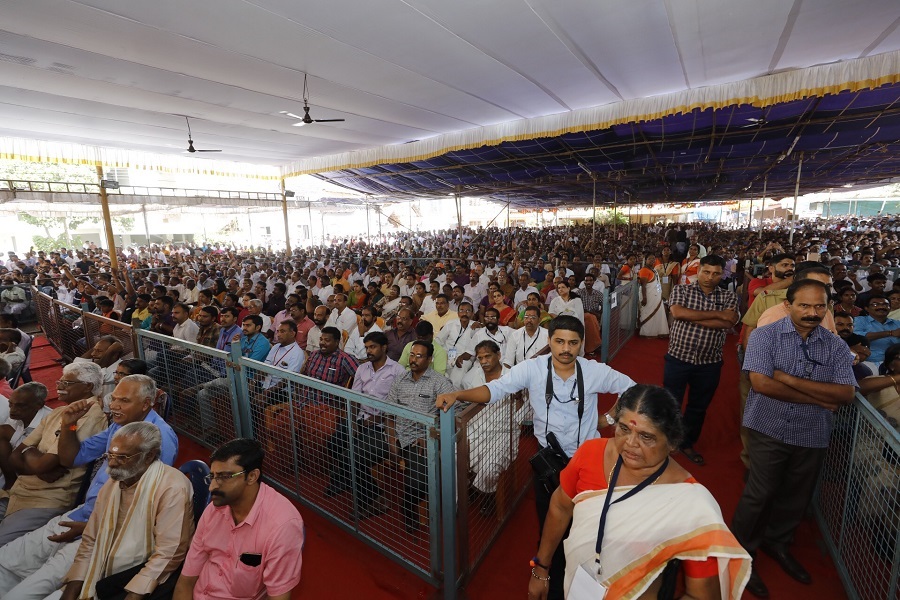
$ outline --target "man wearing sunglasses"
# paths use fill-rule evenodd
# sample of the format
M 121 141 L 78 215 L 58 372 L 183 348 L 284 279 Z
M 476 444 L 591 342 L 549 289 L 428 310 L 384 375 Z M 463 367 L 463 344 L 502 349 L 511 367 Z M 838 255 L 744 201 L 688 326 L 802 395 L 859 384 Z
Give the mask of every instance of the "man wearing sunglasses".
M 175 432 L 152 408 L 156 397 L 156 386 L 154 380 L 145 375 L 130 375 L 122 378 L 112 394 L 109 415 L 112 421 L 107 430 L 80 441 L 78 435 L 80 419 L 102 401 L 96 398 L 72 402 L 61 412 L 61 423 L 58 441 L 59 462 L 63 467 L 83 466 L 101 461 L 88 489 L 84 503 L 67 513 L 52 519 L 44 526 L 13 541 L 0 548 L 0 596 L 6 600 L 39 600 L 60 589 L 77 553 L 80 538 L 93 511 L 100 490 L 109 478 L 104 454 L 110 452 L 110 443 L 116 432 L 127 424 L 144 421 L 156 425 L 162 436 L 160 460 L 170 466 L 178 453 L 178 441 Z
M 300 581 L 305 530 L 301 516 L 291 502 L 260 480 L 265 451 L 257 440 L 243 438 L 230 441 L 218 448 L 211 456 L 211 472 L 207 478 L 211 499 L 199 522 L 173 596 L 175 600 L 201 600 L 221 598 L 262 598 L 288 600 Z

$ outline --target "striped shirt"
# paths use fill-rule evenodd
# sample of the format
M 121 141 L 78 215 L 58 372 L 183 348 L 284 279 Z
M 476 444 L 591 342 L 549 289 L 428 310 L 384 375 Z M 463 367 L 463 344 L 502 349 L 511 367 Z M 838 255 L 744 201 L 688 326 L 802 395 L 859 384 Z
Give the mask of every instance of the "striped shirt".
M 820 326 L 812 331 L 804 343 L 789 316 L 774 323 L 755 329 L 750 335 L 742 370 L 772 377 L 776 370 L 798 377 L 822 382 L 856 386 L 856 381 L 851 368 L 853 357 L 844 340 Z M 828 446 L 833 423 L 833 412 L 821 406 L 783 401 L 762 394 L 751 388 L 748 396 L 742 425 L 790 445 L 812 448 L 823 448 Z
M 681 361 L 696 365 L 716 363 L 722 361 L 722 350 L 726 336 L 727 329 L 711 328 L 694 322 L 675 318 L 673 320 L 669 338 L 668 354 Z M 731 292 L 717 287 L 710 295 L 706 295 L 697 283 L 673 286 L 669 300 L 669 306 L 678 305 L 690 310 L 701 311 L 720 311 L 737 308 L 736 296 Z

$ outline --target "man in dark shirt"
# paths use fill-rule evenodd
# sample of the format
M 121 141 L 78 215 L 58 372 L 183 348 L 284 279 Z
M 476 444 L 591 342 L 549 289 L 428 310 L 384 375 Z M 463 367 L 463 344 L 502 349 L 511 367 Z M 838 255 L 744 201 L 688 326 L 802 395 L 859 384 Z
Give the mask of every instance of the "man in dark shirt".
M 388 349 L 387 353 L 390 358 L 395 361 L 399 360 L 406 345 L 416 339 L 416 333 L 412 329 L 413 311 L 408 308 L 402 308 L 397 312 L 396 323 L 394 328 L 386 332 L 388 340 Z

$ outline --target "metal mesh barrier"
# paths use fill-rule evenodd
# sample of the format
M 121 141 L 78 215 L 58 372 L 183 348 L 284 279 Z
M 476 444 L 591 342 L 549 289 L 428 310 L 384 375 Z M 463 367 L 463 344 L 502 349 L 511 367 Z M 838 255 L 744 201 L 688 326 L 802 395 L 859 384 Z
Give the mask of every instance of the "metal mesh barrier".
M 135 356 L 135 347 L 133 329 L 130 324 L 89 313 L 84 313 L 82 317 L 86 340 L 88 347 L 92 347 L 101 337 L 109 335 L 113 336 L 122 344 L 124 351 L 122 358 L 131 358 Z
M 462 570 L 472 573 L 484 557 L 531 485 L 532 470 L 528 460 L 539 448 L 531 427 L 532 409 L 527 400 L 527 390 L 491 405 L 470 405 L 460 412 L 457 418 L 457 466 L 458 496 L 459 559 Z
M 150 375 L 167 396 L 165 403 L 156 408 L 179 433 L 187 436 L 205 447 L 213 449 L 224 442 L 238 437 L 241 430 L 239 419 L 235 418 L 240 405 L 234 382 L 233 371 L 226 366 L 230 358 L 226 352 L 143 330 L 138 332 L 138 349 L 140 357 L 148 363 Z
M 88 347 L 83 324 L 83 312 L 80 308 L 63 303 L 57 300 L 52 300 L 51 318 L 56 326 L 58 350 L 63 359 L 67 362 L 71 362 L 76 357 L 83 355 Z
M 316 508 L 419 574 L 431 580 L 440 569 L 439 455 L 435 414 L 419 413 L 354 393 L 349 390 L 242 358 L 240 376 L 243 392 L 249 399 L 248 424 L 252 435 L 263 442 L 267 450 L 265 473 L 271 482 L 293 497 Z M 384 428 L 388 419 L 394 419 L 399 430 L 405 424 L 415 429 L 418 439 L 406 448 L 390 449 Z
M 877 600 L 898 597 L 898 576 L 900 572 L 900 434 L 862 397 L 858 396 L 856 402 L 844 408 L 836 415 L 834 429 L 814 502 L 814 508 L 819 525 L 848 595 L 855 598 Z
M 48 341 L 61 356 L 62 351 L 58 341 L 60 337 L 57 323 L 53 306 L 53 299 L 48 295 L 33 289 L 33 296 L 35 300 L 38 324 L 45 335 Z
M 635 333 L 639 306 L 638 297 L 639 281 L 635 281 L 624 283 L 612 290 L 605 288 L 603 294 L 603 307 L 601 333 L 602 337 L 601 360 L 606 363 L 610 361 Z

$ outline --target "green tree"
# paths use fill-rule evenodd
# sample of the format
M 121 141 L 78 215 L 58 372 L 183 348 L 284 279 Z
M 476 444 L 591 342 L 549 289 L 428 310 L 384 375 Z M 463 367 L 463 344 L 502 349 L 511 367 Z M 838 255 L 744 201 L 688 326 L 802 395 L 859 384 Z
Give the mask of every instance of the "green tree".
M 0 160 L 0 180 L 13 180 L 59 182 L 86 183 L 97 184 L 97 174 L 94 166 L 86 165 L 74 165 L 59 163 L 30 162 L 6 160 Z

